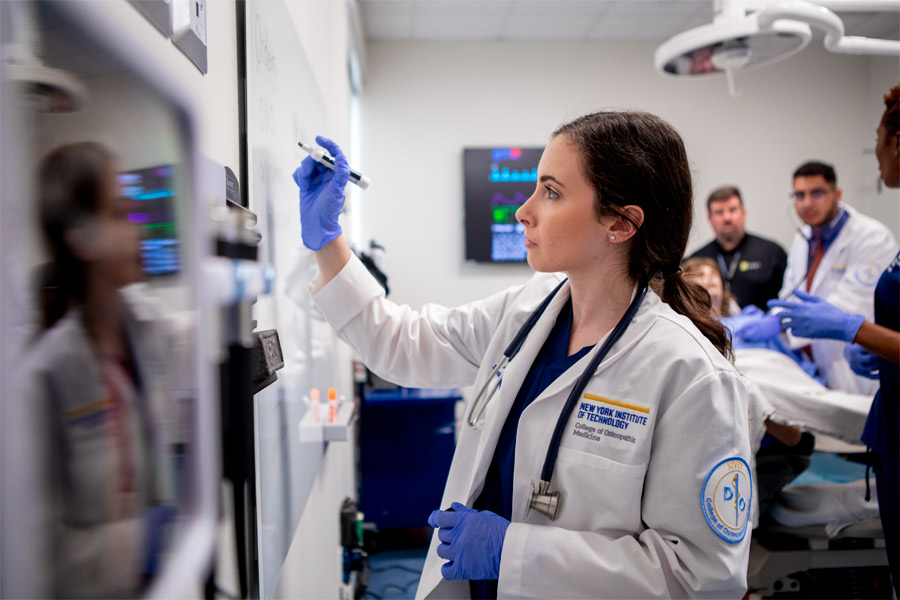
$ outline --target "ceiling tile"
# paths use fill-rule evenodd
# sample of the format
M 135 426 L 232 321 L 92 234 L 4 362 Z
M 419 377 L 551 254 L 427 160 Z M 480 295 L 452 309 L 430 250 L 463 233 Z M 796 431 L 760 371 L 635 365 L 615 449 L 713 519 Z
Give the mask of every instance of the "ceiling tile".
M 514 40 L 579 40 L 584 38 L 589 29 L 593 19 L 577 16 L 551 15 L 514 15 L 508 18 L 502 28 L 501 35 L 503 39 Z
M 565 16 L 595 16 L 605 13 L 614 2 L 607 0 L 517 0 L 513 5 L 511 14 L 521 15 L 550 14 Z
M 678 27 L 683 31 L 710 24 L 713 22 L 713 15 L 711 10 L 709 11 L 698 11 L 678 22 Z
M 417 13 L 414 18 L 413 33 L 414 38 L 420 40 L 453 40 L 498 39 L 504 18 L 502 14 L 428 14 Z
M 713 19 L 713 0 L 359 0 L 364 27 L 369 38 L 381 40 L 396 39 L 445 40 L 449 39 L 562 40 L 663 40 L 683 31 L 711 23 Z M 895 11 L 882 13 L 860 12 L 838 13 L 844 22 L 847 35 L 892 39 L 900 37 L 900 13 Z
M 412 12 L 418 3 L 417 0 L 360 0 L 359 7 L 363 16 L 382 14 L 407 14 Z
M 713 2 L 709 0 L 619 0 L 611 3 L 608 14 L 615 15 L 640 14 L 657 16 L 677 14 L 686 15 L 707 9 L 711 18 L 713 13 Z
M 669 19 L 660 19 L 650 20 L 638 15 L 618 15 L 616 16 L 607 16 L 594 23 L 587 35 L 588 39 L 597 40 L 609 39 L 614 40 L 633 40 L 638 41 L 657 40 L 661 41 L 687 29 L 681 25 L 681 20 Z
M 488 14 L 505 14 L 515 4 L 514 0 L 416 0 L 415 5 L 416 14 L 445 13 Z
M 845 35 L 891 39 L 895 39 L 900 26 L 900 12 L 888 13 L 864 13 L 853 12 L 849 13 L 838 13 L 845 26 Z
M 364 18 L 364 27 L 367 39 L 374 40 L 384 41 L 391 40 L 406 40 L 411 39 L 413 31 L 413 16 L 411 12 L 406 14 L 389 15 L 385 14 L 371 15 Z

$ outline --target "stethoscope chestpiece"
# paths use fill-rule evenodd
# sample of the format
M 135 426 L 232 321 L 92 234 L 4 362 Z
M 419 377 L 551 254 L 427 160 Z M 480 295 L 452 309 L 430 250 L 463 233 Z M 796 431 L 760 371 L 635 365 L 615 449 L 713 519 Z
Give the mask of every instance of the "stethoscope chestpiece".
M 556 519 L 559 508 L 559 492 L 549 492 L 549 482 L 541 480 L 537 486 L 533 480 L 531 483 L 531 488 L 525 514 L 526 518 L 532 509 L 548 517 L 551 521 Z

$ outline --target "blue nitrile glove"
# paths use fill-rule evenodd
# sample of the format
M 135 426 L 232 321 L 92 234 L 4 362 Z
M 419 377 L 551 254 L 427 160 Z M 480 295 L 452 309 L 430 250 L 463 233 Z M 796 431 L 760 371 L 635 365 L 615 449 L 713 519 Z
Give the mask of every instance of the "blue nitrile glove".
M 760 308 L 753 304 L 751 304 L 744 307 L 740 310 L 739 315 L 743 317 L 757 317 L 764 316 L 766 313 Z
M 301 237 L 304 245 L 314 251 L 320 250 L 326 244 L 341 235 L 342 230 L 339 224 L 339 219 L 345 199 L 344 190 L 349 178 L 349 168 L 348 163 L 340 147 L 328 138 L 316 136 L 316 143 L 325 148 L 334 159 L 334 171 L 307 156 L 294 172 L 293 177 L 300 190 Z
M 868 351 L 857 344 L 846 344 L 843 350 L 843 354 L 855 374 L 871 379 L 879 379 L 879 363 L 878 356 Z
M 509 526 L 509 521 L 489 511 L 477 511 L 457 502 L 452 502 L 450 511 L 437 510 L 432 512 L 428 519 L 429 526 L 439 528 L 438 536 L 441 543 L 437 549 L 438 556 L 448 560 L 441 569 L 444 578 L 450 580 L 495 580 L 499 578 L 501 553 L 506 531 Z
M 734 333 L 737 336 L 748 342 L 763 342 L 777 337 L 781 331 L 781 324 L 777 316 L 773 315 L 761 315 L 739 316 Z
M 769 300 L 768 307 L 780 307 L 787 309 L 777 314 L 785 329 L 790 329 L 792 334 L 799 337 L 833 339 L 852 342 L 865 319 L 862 315 L 847 313 L 818 297 L 795 288 L 793 294 L 802 300 L 799 302 L 795 301 Z
M 142 573 L 146 575 L 155 575 L 159 569 L 159 561 L 163 548 L 167 526 L 176 517 L 176 509 L 172 506 L 161 505 L 145 508 L 143 515 L 144 529 L 143 558 Z

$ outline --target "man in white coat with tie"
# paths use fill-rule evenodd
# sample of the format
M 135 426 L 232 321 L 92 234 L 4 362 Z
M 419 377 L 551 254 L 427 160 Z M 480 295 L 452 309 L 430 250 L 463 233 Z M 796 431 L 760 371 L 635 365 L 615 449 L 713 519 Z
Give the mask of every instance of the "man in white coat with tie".
M 879 276 L 898 251 L 898 244 L 889 229 L 883 224 L 842 203 L 842 190 L 838 187 L 834 168 L 829 164 L 811 161 L 799 166 L 793 174 L 793 190 L 790 195 L 797 213 L 804 225 L 795 236 L 790 249 L 782 288 L 778 298 L 783 300 L 791 297 L 796 289 L 815 295 L 849 313 L 860 314 L 870 321 L 874 318 L 873 292 Z M 860 394 L 874 394 L 878 382 L 854 374 L 843 354 L 844 342 L 839 340 L 797 338 L 786 332 L 791 348 L 806 348 L 816 365 L 820 376 L 829 388 Z M 758 341 L 781 333 L 781 325 L 773 313 L 740 329 L 735 333 L 750 341 Z

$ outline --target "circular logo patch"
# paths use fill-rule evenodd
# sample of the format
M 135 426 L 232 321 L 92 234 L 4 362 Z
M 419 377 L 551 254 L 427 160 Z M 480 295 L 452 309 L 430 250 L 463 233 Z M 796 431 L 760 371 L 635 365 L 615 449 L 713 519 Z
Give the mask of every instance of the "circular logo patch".
M 743 540 L 748 525 L 752 495 L 752 479 L 748 463 L 740 457 L 732 457 L 723 460 L 712 469 L 706 479 L 701 495 L 701 509 L 708 523 L 714 532 L 729 543 L 736 543 Z
M 876 284 L 881 274 L 881 270 L 873 263 L 868 263 L 862 266 L 857 270 L 856 275 L 857 280 L 864 285 L 871 287 Z

